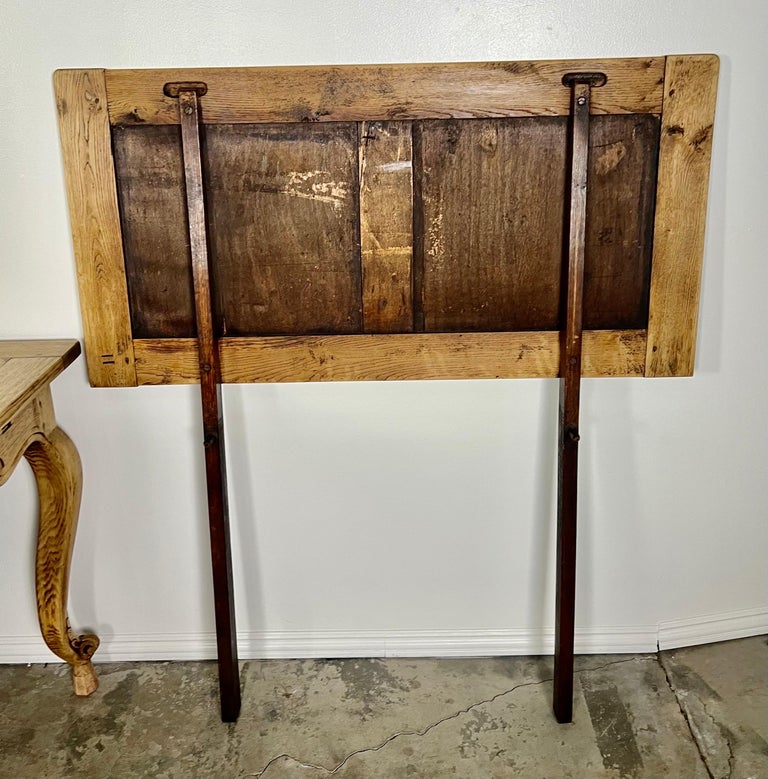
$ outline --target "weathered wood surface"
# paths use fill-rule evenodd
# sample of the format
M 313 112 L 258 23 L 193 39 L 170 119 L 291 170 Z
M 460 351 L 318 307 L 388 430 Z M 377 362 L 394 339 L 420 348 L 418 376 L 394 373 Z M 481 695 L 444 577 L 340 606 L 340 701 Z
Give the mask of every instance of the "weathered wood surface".
M 589 205 L 585 278 L 585 327 L 650 331 L 647 375 L 682 375 L 692 372 L 697 318 L 702 239 L 718 59 L 707 54 L 630 60 L 244 69 L 203 69 L 179 71 L 60 71 L 55 77 L 83 307 L 91 381 L 95 384 L 132 385 L 135 378 L 125 280 L 111 292 L 115 267 L 124 273 L 111 159 L 103 109 L 107 92 L 112 119 L 138 132 L 160 130 L 140 124 L 178 124 L 177 103 L 161 94 L 165 81 L 191 77 L 207 80 L 210 92 L 202 99 L 202 119 L 213 124 L 310 120 L 309 124 L 350 120 L 397 125 L 389 120 L 479 118 L 463 124 L 479 125 L 492 116 L 532 117 L 531 122 L 565 121 L 568 91 L 559 84 L 563 72 L 586 67 L 607 72 L 609 83 L 596 93 L 593 113 L 636 114 L 632 116 L 596 116 L 593 122 L 593 186 Z M 155 243 L 167 261 L 147 305 L 145 327 L 135 334 L 154 337 L 193 336 L 189 277 L 170 270 L 183 264 L 182 249 L 156 227 L 148 230 L 148 240 L 126 234 L 126 252 L 136 254 Z M 485 266 L 463 250 L 458 261 L 476 277 L 474 287 L 458 278 L 455 289 L 439 292 L 448 304 L 471 312 L 476 321 L 445 323 L 456 333 L 518 326 L 520 309 L 503 298 L 510 293 L 505 272 L 495 259 Z M 372 288 L 384 289 L 386 265 L 403 264 L 403 252 L 379 253 L 365 273 L 357 267 L 356 314 L 378 331 L 410 328 L 403 311 L 390 309 L 391 294 L 379 320 Z M 413 320 L 417 330 L 424 327 L 423 293 L 434 280 L 424 262 L 431 247 L 429 233 L 413 236 Z M 666 88 L 652 270 L 648 281 L 648 220 L 655 199 L 644 183 L 652 175 L 655 125 Z M 519 328 L 558 328 L 552 320 L 553 302 L 560 295 L 549 282 L 533 277 L 533 317 Z M 427 181 L 419 147 L 424 132 L 414 131 L 413 224 L 419 227 L 426 213 L 417 206 Z M 474 214 L 467 198 L 467 210 L 453 206 L 469 244 L 492 219 Z M 352 197 L 361 196 L 373 214 L 383 201 L 358 178 L 354 150 L 350 160 Z M 509 310 L 494 313 L 501 326 L 483 311 L 483 288 L 502 299 Z M 145 193 L 134 202 L 155 214 L 180 210 Z M 235 299 L 234 315 L 250 313 L 261 327 L 259 307 L 271 305 L 256 295 L 252 309 Z M 367 326 L 360 320 L 357 329 L 297 325 L 287 332 L 359 332 Z M 544 257 L 553 262 L 556 253 L 550 247 L 542 254 L 524 251 L 533 267 Z M 219 332 L 231 324 L 220 306 L 216 306 Z M 237 331 L 248 336 L 280 330 L 249 328 Z M 145 316 L 144 307 L 133 302 L 135 325 Z M 399 291 L 408 298 L 401 272 L 393 270 Z M 426 310 L 426 330 L 441 328 Z M 274 297 L 282 287 L 273 280 L 265 287 Z M 493 250 L 510 260 L 502 240 Z M 398 99 L 398 90 L 411 95 L 410 103 Z M 405 187 L 400 181 L 398 202 L 404 202 Z M 460 166 L 444 177 L 461 178 Z M 373 245 L 373 231 L 359 237 Z M 550 213 L 532 214 L 545 222 Z M 206 128 L 226 134 L 224 126 Z M 365 230 L 367 215 L 358 216 Z M 252 238 L 260 229 L 250 225 Z
M 60 135 L 81 305 L 89 379 L 93 386 L 131 386 L 136 384 L 126 281 L 107 107 L 107 97 L 103 70 L 60 70 L 53 75 Z
M 576 70 L 605 72 L 609 79 L 594 107 L 594 113 L 659 113 L 661 109 L 664 57 L 643 58 L 469 63 L 403 64 L 299 67 L 112 70 L 106 72 L 110 118 L 113 124 L 172 124 L 180 122 L 176 102 L 162 93 L 165 82 L 195 81 L 207 83 L 208 93 L 200 99 L 204 123 L 383 121 L 392 119 L 463 118 L 501 116 L 568 115 L 568 92 L 561 87 L 562 75 Z
M 412 296 L 413 218 L 412 122 L 364 122 L 361 126 L 361 138 L 359 151 L 360 189 L 360 229 L 362 276 L 363 330 L 368 333 L 404 333 L 412 330 L 413 322 Z
M 560 372 L 559 334 L 555 331 L 545 332 L 328 336 L 250 338 L 224 338 L 219 341 L 222 381 L 230 383 L 328 381 L 371 381 L 439 379 L 556 378 Z M 588 331 L 584 333 L 584 376 L 640 376 L 644 374 L 645 331 Z M 195 339 L 136 340 L 137 368 L 140 384 L 195 383 L 198 379 L 196 343 Z
M 587 200 L 587 219 L 583 314 L 585 329 L 624 329 L 643 328 L 647 326 L 659 133 L 659 119 L 652 115 L 593 117 L 590 122 L 589 196 Z M 592 95 L 594 100 L 604 87 L 600 87 Z
M 694 367 L 711 151 L 719 65 L 719 58 L 713 55 L 668 56 L 665 77 L 664 111 L 662 120 L 652 276 L 651 280 L 647 376 L 685 376 L 693 374 Z
M 148 126 L 132 128 L 116 127 L 113 131 L 113 143 L 133 333 L 135 338 L 166 337 L 193 337 L 195 333 L 189 242 L 184 194 L 184 178 L 179 127 Z
M 360 271 L 358 210 L 357 131 L 353 124 L 318 127 L 303 125 L 288 127 L 249 125 L 207 126 L 202 145 L 212 272 L 219 292 L 214 307 L 216 332 L 232 335 L 355 332 L 361 329 Z M 134 336 L 138 338 L 194 336 L 195 332 L 181 149 L 178 127 L 115 127 L 115 148 Z
M 566 119 L 562 118 L 424 122 L 416 124 L 415 159 L 418 198 L 415 207 L 421 210 L 414 222 L 422 231 L 417 238 L 414 262 L 416 310 L 423 312 L 423 329 L 429 332 L 558 329 L 562 323 L 561 291 L 565 177 Z M 646 324 L 655 184 L 658 123 L 654 116 L 623 116 L 595 117 L 590 134 L 591 155 L 584 324 L 591 329 L 642 329 Z
M 358 207 L 357 127 L 352 123 L 329 126 L 206 126 L 204 154 L 211 260 L 220 302 L 221 332 L 226 335 L 360 332 L 362 323 Z
M 426 332 L 539 330 L 557 328 L 562 260 L 562 205 L 564 189 L 565 118 L 425 122 L 417 124 L 417 172 L 421 201 L 414 205 L 423 212 L 415 222 L 421 226 L 417 277 L 422 283 L 416 287 L 417 307 L 423 314 L 423 328 Z

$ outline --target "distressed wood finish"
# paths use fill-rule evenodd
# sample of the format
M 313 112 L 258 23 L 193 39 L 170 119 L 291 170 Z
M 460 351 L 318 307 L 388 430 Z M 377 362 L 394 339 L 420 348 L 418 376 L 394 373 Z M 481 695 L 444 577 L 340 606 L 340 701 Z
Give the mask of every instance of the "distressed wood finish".
M 218 298 L 221 333 L 231 335 L 327 333 L 359 332 L 362 326 L 358 212 L 357 127 L 353 124 L 332 125 L 257 126 L 231 125 L 205 128 L 205 177 L 211 258 Z
M 79 286 L 89 379 L 93 386 L 132 386 L 136 383 L 126 281 L 112 156 L 104 71 L 99 69 L 84 70 L 61 70 L 53 74 L 71 226 Z
M 360 229 L 362 276 L 363 329 L 367 333 L 405 333 L 411 331 L 413 322 L 412 303 L 413 216 L 412 122 L 362 122 L 359 153 L 360 205 Z
M 693 374 L 694 366 L 711 149 L 719 65 L 719 59 L 713 55 L 668 56 L 666 65 L 664 107 L 662 121 L 652 276 L 651 280 L 647 372 L 647 376 L 687 376 Z
M 222 381 L 232 383 L 327 381 L 368 381 L 446 379 L 555 378 L 560 374 L 559 334 L 553 330 L 548 332 L 325 336 L 254 338 L 224 338 L 219 341 Z M 584 333 L 584 376 L 643 376 L 645 368 L 645 331 L 589 331 Z M 194 383 L 199 380 L 195 339 L 154 339 L 135 341 L 139 382 L 148 385 Z
M 608 73 L 608 83 L 594 106 L 595 113 L 659 113 L 661 109 L 664 57 L 643 58 L 467 63 L 405 64 L 301 67 L 116 70 L 106 71 L 110 119 L 113 124 L 172 124 L 180 122 L 176 102 L 162 93 L 165 82 L 206 82 L 209 91 L 200 100 L 204 123 L 381 121 L 393 119 L 462 118 L 498 116 L 568 115 L 569 103 L 562 95 L 561 78 L 566 72 L 591 70 Z
M 194 309 L 180 130 L 178 126 L 152 126 L 148 127 L 116 127 L 113 131 L 113 142 L 133 334 L 137 338 L 164 337 L 191 337 L 195 336 Z
M 627 116 L 594 116 L 590 119 L 588 176 L 589 180 L 589 197 L 587 202 L 584 283 L 583 324 L 586 329 L 626 329 L 647 327 L 660 119 L 652 115 Z M 592 93 L 593 100 L 605 86 Z
M 415 293 L 419 315 L 425 332 L 502 331 L 556 329 L 558 320 L 562 248 L 562 207 L 565 157 L 564 118 L 422 122 L 417 125 L 417 169 L 420 213 L 415 220 L 420 226 Z
M 565 176 L 566 118 L 422 122 L 417 126 L 416 155 L 418 237 L 415 264 L 417 310 L 423 314 L 424 330 L 431 332 L 475 330 L 496 331 L 560 328 L 562 319 L 561 290 Z M 585 282 L 585 326 L 592 329 L 644 329 L 647 319 L 658 131 L 658 120 L 653 116 L 599 116 L 591 125 L 589 143 L 594 152 L 590 166 L 591 188 L 587 237 L 588 253 Z
M 662 107 L 664 58 L 627 60 L 368 66 L 308 68 L 203 69 L 188 71 L 59 71 L 55 79 L 92 384 L 130 386 L 135 383 L 126 283 L 113 277 L 124 273 L 104 107 L 106 82 L 114 119 L 135 127 L 115 130 L 115 155 L 121 156 L 120 132 L 176 131 L 169 127 L 140 127 L 142 121 L 178 124 L 176 102 L 162 95 L 163 82 L 193 75 L 208 82 L 210 91 L 202 98 L 203 122 L 226 122 L 360 119 L 371 124 L 397 118 L 530 116 L 559 121 L 568 111 L 559 76 L 568 69 L 599 69 L 608 73 L 609 82 L 596 97 L 593 113 L 636 113 L 632 116 L 597 116 L 593 122 L 592 204 L 588 216 L 588 254 L 585 272 L 585 327 L 593 328 L 650 329 L 646 375 L 683 375 L 692 372 L 701 260 L 700 248 L 706 202 L 706 181 L 718 58 L 706 54 L 669 57 L 665 101 Z M 178 213 L 178 159 L 164 170 L 176 167 L 174 184 L 150 168 L 162 186 L 132 201 L 134 218 L 124 214 L 126 255 L 155 252 L 148 266 L 160 271 L 158 285 L 133 304 L 137 337 L 192 337 L 190 278 L 181 272 L 184 240 L 160 234 L 159 220 L 133 235 L 127 225 L 138 226 L 139 216 Z M 638 158 L 645 167 L 639 178 L 651 175 L 655 113 L 664 109 L 652 273 L 649 286 L 646 259 L 648 244 L 647 219 L 653 199 L 645 189 L 632 204 Z M 370 291 L 387 279 L 376 279 L 376 271 L 386 272 L 379 255 L 367 271 L 369 285 L 360 280 L 364 295 L 357 302 L 378 331 L 391 329 L 387 321 L 376 323 L 376 303 Z M 418 293 L 423 287 L 424 254 L 421 235 L 414 234 L 413 286 Z M 484 321 L 451 324 L 457 332 L 515 326 L 514 311 L 507 324 Z M 151 277 L 151 271 L 127 269 L 132 290 Z M 632 145 L 613 131 L 625 120 L 637 137 Z M 420 293 L 412 299 L 414 323 L 423 326 Z M 498 296 L 506 278 L 502 272 L 500 284 L 488 286 L 480 272 L 477 283 Z M 485 303 L 472 289 L 462 305 L 465 309 Z M 176 187 L 175 206 L 154 198 L 165 186 L 165 196 Z M 293 333 L 355 331 L 297 326 Z M 423 175 L 416 171 L 413 181 L 414 200 L 420 199 Z M 413 99 L 406 106 L 396 99 L 398 89 L 408 90 Z M 558 323 L 525 323 L 520 329 L 558 327 Z M 254 295 L 252 316 L 270 301 Z M 409 330 L 401 311 L 391 311 L 385 311 Z M 413 222 L 417 229 L 424 214 L 417 207 Z M 218 316 L 215 325 L 222 331 L 230 322 Z M 600 255 L 600 266 L 591 267 L 590 257 Z M 371 188 L 370 203 L 383 202 Z M 283 288 L 279 283 L 268 288 L 271 295 Z M 602 142 L 597 136 L 602 126 L 607 130 Z M 414 129 L 414 141 L 421 141 L 421 131 Z M 164 255 L 162 269 L 154 258 Z M 600 177 L 607 181 L 601 195 Z M 645 315 L 648 294 L 650 318 Z
M 26 457 L 35 475 L 39 498 L 39 519 L 36 564 L 36 592 L 38 617 L 43 638 L 52 652 L 72 666 L 74 691 L 78 695 L 89 695 L 99 686 L 90 659 L 100 643 L 95 635 L 74 636 L 67 615 L 67 599 L 70 564 L 78 518 L 82 481 L 80 460 L 74 444 L 56 424 L 49 383 L 80 354 L 78 341 L 57 341 L 18 341 L 0 342 L 0 486 L 6 482 L 22 457 Z
M 222 721 L 236 722 L 241 706 L 241 698 L 236 636 L 230 540 L 224 430 L 218 352 L 214 330 L 211 284 L 208 263 L 208 255 L 199 131 L 198 100 L 195 91 L 180 91 L 178 99 L 180 108 L 186 197 L 193 281 L 203 428 L 216 626 L 221 712 Z

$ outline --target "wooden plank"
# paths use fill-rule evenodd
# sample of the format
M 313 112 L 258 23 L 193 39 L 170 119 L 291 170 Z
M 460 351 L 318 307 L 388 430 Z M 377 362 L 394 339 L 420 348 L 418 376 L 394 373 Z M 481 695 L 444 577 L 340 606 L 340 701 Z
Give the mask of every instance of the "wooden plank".
M 107 97 L 103 70 L 60 70 L 53 74 L 65 176 L 80 296 L 89 378 L 92 386 L 134 386 L 136 381 L 126 283 L 107 108 Z
M 539 117 L 532 119 L 418 122 L 414 134 L 415 207 L 414 264 L 415 310 L 429 332 L 557 329 L 562 326 L 562 254 L 565 180 L 566 118 Z M 590 128 L 590 202 L 588 206 L 584 322 L 587 329 L 641 329 L 646 327 L 658 133 L 658 120 L 652 115 L 595 116 Z
M 694 366 L 710 162 L 719 65 L 716 55 L 682 55 L 667 57 L 664 103 L 662 118 L 648 329 L 647 376 L 688 376 L 693 374 Z
M 415 202 L 421 234 L 418 245 L 416 307 L 423 315 L 423 330 L 430 332 L 497 331 L 555 329 L 558 325 L 562 260 L 563 198 L 565 187 L 566 118 L 551 118 L 464 121 L 456 120 L 419 122 L 416 168 L 421 183 L 417 188 L 420 202 Z
M 110 118 L 113 124 L 173 124 L 179 121 L 176 102 L 163 94 L 163 87 L 166 82 L 195 81 L 207 83 L 208 93 L 201 98 L 202 117 L 205 123 L 380 121 L 392 119 L 458 118 L 568 114 L 568 91 L 562 88 L 561 77 L 571 71 L 599 71 L 607 73 L 608 82 L 595 99 L 594 113 L 659 113 L 661 109 L 664 57 L 644 58 L 510 62 L 364 65 L 306 67 L 159 69 L 106 71 Z
M 357 126 L 342 123 L 334 125 L 226 125 L 205 127 L 206 197 L 212 266 L 219 299 L 222 334 L 234 335 L 329 333 L 360 332 L 362 326 L 358 204 Z
M 113 145 L 133 333 L 136 338 L 169 337 L 194 337 L 195 331 L 192 281 L 180 133 L 178 126 L 151 126 L 147 127 L 116 127 L 113 131 Z
M 495 378 L 553 378 L 559 375 L 560 345 L 557 331 L 501 333 L 406 334 L 248 338 L 224 338 L 219 341 L 223 383 L 241 383 L 324 381 L 362 381 Z M 603 376 L 642 376 L 645 369 L 645 330 L 632 331 L 585 331 L 583 343 L 583 375 L 588 377 Z M 135 341 L 139 383 L 151 385 L 194 383 L 198 381 L 196 339 L 154 339 Z
M 363 331 L 369 333 L 403 333 L 411 331 L 413 322 L 412 303 L 413 212 L 412 125 L 409 121 L 396 122 L 362 122 L 359 158 L 360 206 L 360 231 L 362 274 Z
M 70 340 L 58 341 L 16 341 L 0 342 L 0 355 L 3 359 L 0 369 L 0 415 L 3 421 L 14 414 L 17 410 L 43 387 L 48 384 L 76 359 L 80 352 L 80 345 L 78 341 Z
M 655 115 L 594 116 L 590 122 L 589 194 L 587 201 L 587 223 L 584 289 L 584 328 L 589 329 L 641 329 L 647 326 L 659 133 L 659 120 Z M 600 92 L 601 87 L 592 93 L 593 99 Z

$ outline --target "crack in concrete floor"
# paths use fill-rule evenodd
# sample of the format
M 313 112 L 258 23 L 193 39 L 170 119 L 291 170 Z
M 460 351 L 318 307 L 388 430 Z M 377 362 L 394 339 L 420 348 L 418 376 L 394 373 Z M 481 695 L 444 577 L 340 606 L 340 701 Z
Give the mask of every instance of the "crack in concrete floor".
M 413 736 L 420 737 L 425 736 L 443 723 L 454 720 L 485 705 L 489 704 L 522 688 L 541 685 L 553 681 L 553 676 L 536 681 L 520 683 L 507 690 L 498 693 L 486 699 L 481 700 L 442 718 L 420 730 L 407 730 L 399 731 L 389 736 L 376 746 L 359 748 L 346 755 L 335 767 L 331 768 L 321 765 L 304 761 L 287 753 L 282 753 L 271 758 L 259 772 L 242 775 L 242 779 L 260 779 L 274 763 L 280 760 L 289 760 L 302 767 L 321 771 L 331 776 L 337 773 L 355 756 L 379 751 L 397 739 L 404 736 Z M 633 662 L 657 661 L 657 657 L 653 656 L 646 657 L 633 657 L 601 664 L 592 668 L 585 668 L 574 672 L 574 677 L 604 669 L 611 666 Z
M 711 722 L 727 749 L 728 755 L 728 773 L 724 775 L 715 772 L 711 765 L 711 759 L 701 729 L 696 726 L 684 703 L 684 697 L 673 682 L 671 673 L 664 660 L 663 654 L 659 651 L 657 655 L 659 664 L 663 670 L 668 687 L 672 692 L 704 766 L 710 779 L 731 779 L 734 770 L 735 756 L 731 740 L 724 734 L 720 724 L 708 708 L 705 701 L 691 690 L 685 691 L 685 696 L 693 696 L 698 702 L 701 709 Z
M 68 668 L 1 669 L 0 696 L 9 706 L 0 711 L 0 773 L 4 776 L 226 776 L 256 779 L 279 776 L 330 779 L 346 776 L 513 776 L 694 776 L 704 779 L 763 776 L 768 765 L 768 668 L 765 636 L 650 654 L 578 659 L 575 702 L 578 714 L 573 725 L 561 729 L 551 716 L 551 664 L 541 658 L 447 661 L 383 661 L 272 663 L 245 668 L 245 682 L 258 686 L 240 729 L 227 728 L 222 746 L 215 709 L 215 675 L 210 664 L 129 664 L 104 667 L 102 696 L 86 701 L 71 701 L 62 683 Z M 198 738 L 189 729 L 193 722 L 206 734 Z
M 700 743 L 696 736 L 694 728 L 690 720 L 688 713 L 684 707 L 677 689 L 672 680 L 669 670 L 663 660 L 663 656 L 659 650 L 657 653 L 658 662 L 664 673 L 666 682 L 676 701 L 682 717 L 684 719 L 692 740 L 695 745 L 701 760 L 710 779 L 715 779 L 704 752 Z
M 725 778 L 726 779 L 732 779 L 735 757 L 730 739 L 723 733 L 720 725 L 708 708 L 705 702 L 697 696 L 702 709 L 720 734 L 722 739 L 726 746 L 728 751 L 728 761 L 729 771 Z M 706 766 L 707 765 L 706 760 L 704 760 Z

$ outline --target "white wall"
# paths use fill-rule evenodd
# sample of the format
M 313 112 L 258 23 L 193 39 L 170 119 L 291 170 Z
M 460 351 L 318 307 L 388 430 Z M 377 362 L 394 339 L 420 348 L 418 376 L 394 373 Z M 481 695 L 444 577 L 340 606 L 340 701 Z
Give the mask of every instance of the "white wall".
M 768 595 L 765 554 L 768 547 L 766 314 L 768 173 L 766 92 L 768 5 L 761 0 L 506 2 L 347 2 L 214 0 L 37 2 L 2 0 L 0 23 L 0 337 L 80 337 L 81 329 L 50 76 L 59 67 L 219 66 L 556 58 L 716 52 L 722 60 L 714 149 L 696 377 L 676 380 L 588 380 L 584 383 L 577 622 L 581 649 L 653 649 L 658 634 L 666 644 L 768 630 Z M 552 640 L 556 381 L 518 381 L 242 386 L 226 388 L 237 613 L 244 654 L 422 653 L 542 650 Z M 82 359 L 53 384 L 59 419 L 79 445 L 87 479 L 70 589 L 74 628 L 93 627 L 103 638 L 102 658 L 210 656 L 213 627 L 197 390 L 191 386 L 110 390 L 88 388 Z M 36 505 L 33 481 L 25 464 L 0 492 L 0 661 L 50 658 L 37 633 L 32 568 Z

